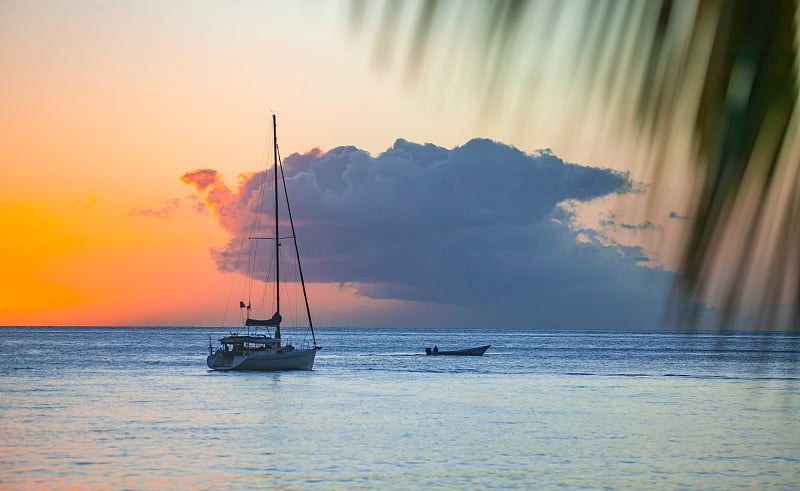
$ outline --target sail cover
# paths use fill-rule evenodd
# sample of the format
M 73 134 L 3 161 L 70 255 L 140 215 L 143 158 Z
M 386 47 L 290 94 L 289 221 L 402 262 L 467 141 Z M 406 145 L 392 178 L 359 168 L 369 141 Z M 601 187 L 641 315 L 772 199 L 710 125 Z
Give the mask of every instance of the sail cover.
M 269 319 L 262 320 L 260 319 L 253 319 L 248 317 L 245 324 L 247 326 L 278 326 L 282 320 L 282 316 L 277 312 Z

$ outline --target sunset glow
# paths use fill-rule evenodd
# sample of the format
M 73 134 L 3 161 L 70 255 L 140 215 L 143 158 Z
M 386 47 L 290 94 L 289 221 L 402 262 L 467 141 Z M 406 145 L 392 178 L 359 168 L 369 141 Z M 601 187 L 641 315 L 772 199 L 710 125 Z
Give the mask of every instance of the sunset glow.
M 593 142 L 582 147 L 540 125 L 536 131 L 510 128 L 506 120 L 481 117 L 475 101 L 456 99 L 436 100 L 391 70 L 376 70 L 370 50 L 346 36 L 346 2 L 269 2 L 232 6 L 219 3 L 172 3 L 8 2 L 0 5 L 0 62 L 6 69 L 0 83 L 0 178 L 4 184 L 0 204 L 2 272 L 6 280 L 0 288 L 0 325 L 213 325 L 220 322 L 232 279 L 213 259 L 213 250 L 224 248 L 231 238 L 217 204 L 255 173 L 270 166 L 271 113 L 279 114 L 279 143 L 284 159 L 296 152 L 309 162 L 323 162 L 329 149 L 353 147 L 377 156 L 401 140 L 453 150 L 477 137 L 490 138 L 532 154 L 540 148 L 550 148 L 564 161 L 621 170 L 636 168 L 620 157 L 633 155 L 624 148 L 615 154 Z M 381 282 L 351 282 L 346 275 L 324 279 L 311 286 L 318 321 L 325 325 L 406 325 L 459 323 L 454 304 L 443 302 L 428 310 L 400 286 Z M 661 229 L 640 230 L 645 219 L 618 209 L 609 216 L 607 200 L 580 204 L 587 210 L 582 227 L 605 227 L 602 237 L 612 237 L 611 244 L 642 246 L 653 254 Z M 369 183 L 344 170 L 341 175 L 363 199 L 371 199 Z M 487 198 L 485 205 L 464 208 L 463 216 L 473 220 L 503 202 Z M 499 196 L 513 191 L 514 182 L 492 184 Z M 203 191 L 215 181 L 226 184 L 208 198 Z M 670 209 L 658 211 L 667 228 L 681 225 L 666 218 Z M 386 206 L 387 213 L 404 204 L 374 202 L 364 206 Z M 629 215 L 630 228 L 606 226 L 623 220 Z M 572 241 L 587 243 L 586 233 Z M 199 168 L 208 174 L 188 177 Z M 576 216 L 563 227 L 577 225 Z M 496 316 L 488 306 L 480 312 Z

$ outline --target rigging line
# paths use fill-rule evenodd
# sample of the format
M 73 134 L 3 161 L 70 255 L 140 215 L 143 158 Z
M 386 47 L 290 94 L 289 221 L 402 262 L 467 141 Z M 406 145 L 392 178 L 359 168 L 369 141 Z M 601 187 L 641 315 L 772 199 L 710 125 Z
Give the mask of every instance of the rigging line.
M 267 298 L 274 298 L 275 286 L 272 281 L 272 273 L 274 270 L 275 261 L 276 259 L 274 253 L 269 256 L 268 262 L 263 255 L 257 263 L 259 271 L 264 273 L 257 279 L 264 283 L 265 287 L 261 291 L 260 304 L 257 304 L 257 308 L 258 312 L 266 312 Z
M 307 294 L 299 253 L 299 248 L 295 230 L 289 201 L 284 172 L 283 173 L 282 161 L 277 143 L 277 140 L 275 144 L 276 164 L 276 173 L 279 166 L 280 169 L 287 209 L 292 234 L 295 238 L 294 243 L 297 263 L 306 309 L 309 324 L 315 348 L 317 347 L 316 342 Z
M 290 255 L 281 255 L 281 268 L 284 273 L 283 280 L 281 286 L 283 292 L 282 297 L 283 301 L 282 306 L 283 312 L 281 312 L 283 319 L 282 323 L 297 327 L 300 325 L 298 321 L 298 311 L 297 307 L 299 303 L 297 299 L 299 289 L 296 286 L 299 280 L 297 276 L 296 265 Z
M 269 140 L 265 137 L 258 167 L 262 171 L 254 173 L 252 182 L 255 186 L 245 202 L 246 225 L 242 230 L 249 230 L 249 235 L 242 233 L 242 240 L 237 252 L 237 258 L 234 272 L 238 273 L 242 255 L 246 253 L 248 258 L 247 269 L 243 274 L 244 282 L 242 292 L 246 298 L 248 305 L 252 303 L 252 299 L 254 284 L 258 279 L 260 271 L 265 271 L 265 275 L 269 277 L 269 270 L 263 270 L 261 263 L 258 259 L 258 245 L 248 246 L 249 236 L 260 231 L 264 205 L 265 188 L 267 180 L 268 168 L 267 169 Z M 254 193 L 257 200 L 256 207 L 249 206 Z
M 266 197 L 266 188 L 268 181 L 269 170 L 268 166 L 269 160 L 269 138 L 265 138 L 259 162 L 259 167 L 262 171 L 256 174 L 256 185 L 258 204 L 253 213 L 248 196 L 247 205 L 249 218 L 248 223 L 250 233 L 258 233 L 261 229 L 261 220 L 264 213 Z M 258 245 L 256 242 L 253 246 L 252 254 L 249 254 L 250 262 L 248 266 L 248 273 L 249 279 L 247 291 L 248 297 L 252 296 L 253 280 L 258 274 L 257 267 L 255 260 L 258 256 Z
M 253 277 L 256 273 L 255 254 L 247 254 L 248 258 L 247 269 L 243 272 L 240 271 L 240 267 L 247 242 L 248 236 L 242 233 L 241 241 L 236 253 L 236 257 L 233 267 L 233 273 L 222 319 L 221 324 L 224 328 L 229 317 L 232 296 L 235 289 L 237 289 L 237 279 L 242 278 L 243 285 L 242 290 L 246 295 L 249 303 L 252 292 L 252 281 Z M 250 213 L 248 205 L 248 211 L 245 230 L 258 231 L 260 226 L 260 212 L 255 214 Z M 259 163 L 259 167 L 264 167 L 266 172 L 265 163 L 265 158 L 268 141 L 265 139 L 264 145 Z M 262 174 L 261 185 L 257 189 L 263 188 L 265 179 Z M 258 251 L 256 247 L 253 252 Z M 263 199 L 262 204 L 261 208 L 263 208 Z
M 236 254 L 236 258 L 233 267 L 233 277 L 230 284 L 227 301 L 226 301 L 221 324 L 224 327 L 229 317 L 232 296 L 237 284 L 237 280 L 241 277 L 244 284 L 242 289 L 246 293 L 249 304 L 252 292 L 253 277 L 257 274 L 257 270 L 255 260 L 257 249 L 257 245 L 254 247 L 253 254 L 248 254 L 248 262 L 246 272 L 240 272 L 240 267 L 247 242 L 248 237 L 242 233 L 242 238 Z M 256 189 L 260 190 L 259 202 L 259 206 L 255 213 L 251 213 L 249 205 L 248 210 L 245 230 L 256 231 L 260 230 L 260 219 L 264 209 L 263 190 L 266 184 L 268 171 L 266 166 L 269 144 L 269 140 L 265 138 L 258 167 L 264 170 L 259 177 L 257 172 L 256 176 L 261 178 L 256 180 Z

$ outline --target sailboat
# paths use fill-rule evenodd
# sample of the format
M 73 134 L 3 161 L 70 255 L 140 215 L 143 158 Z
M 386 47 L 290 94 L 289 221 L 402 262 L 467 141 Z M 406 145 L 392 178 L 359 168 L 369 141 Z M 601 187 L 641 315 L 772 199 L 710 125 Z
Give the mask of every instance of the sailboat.
M 210 369 L 223 371 L 238 370 L 275 371 L 298 370 L 312 370 L 316 353 L 321 348 L 316 342 L 302 269 L 286 186 L 278 150 L 276 117 L 273 113 L 274 193 L 274 237 L 250 237 L 251 240 L 267 240 L 273 243 L 275 258 L 274 290 L 275 294 L 275 313 L 267 319 L 252 318 L 250 302 L 239 301 L 239 306 L 245 313 L 244 332 L 233 332 L 219 339 L 220 345 L 216 350 L 209 339 L 209 354 L 207 358 L 207 365 Z M 284 342 L 281 335 L 281 324 L 283 320 L 281 313 L 281 303 L 280 248 L 282 239 L 291 239 L 294 243 L 294 249 L 308 322 L 312 338 L 312 345 L 296 347 L 291 342 Z M 286 209 L 292 235 L 281 237 L 279 225 L 279 185 L 278 176 L 279 172 L 286 201 Z M 268 332 L 259 334 L 258 328 L 262 328 Z M 249 248 L 257 252 L 258 248 Z M 275 329 L 269 333 L 269 328 Z

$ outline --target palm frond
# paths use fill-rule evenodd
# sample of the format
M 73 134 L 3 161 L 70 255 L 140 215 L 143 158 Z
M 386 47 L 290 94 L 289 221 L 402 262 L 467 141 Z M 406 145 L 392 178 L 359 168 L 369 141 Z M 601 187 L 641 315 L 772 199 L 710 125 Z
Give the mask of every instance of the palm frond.
M 796 0 L 721 0 L 681 1 L 597 0 L 593 1 L 507 0 L 464 2 L 441 0 L 366 2 L 356 0 L 351 3 L 351 29 L 356 32 L 376 10 L 383 13 L 382 27 L 373 40 L 383 52 L 408 44 L 404 70 L 413 79 L 436 73 L 430 67 L 445 66 L 445 71 L 479 99 L 486 114 L 499 107 L 529 113 L 550 94 L 544 89 L 554 57 L 570 80 L 572 104 L 601 108 L 605 125 L 618 134 L 634 133 L 647 150 L 647 165 L 656 181 L 670 163 L 668 156 L 684 132 L 690 132 L 693 166 L 687 170 L 687 185 L 696 190 L 690 202 L 694 224 L 686 239 L 681 284 L 694 300 L 722 299 L 720 326 L 746 325 L 750 327 L 800 329 L 800 147 L 798 143 L 797 4 Z M 682 304 L 688 320 L 698 316 L 698 304 L 688 301 Z M 408 19 L 411 27 L 405 38 L 397 30 Z M 455 45 L 466 55 L 451 56 Z M 757 304 L 756 315 L 747 308 Z

